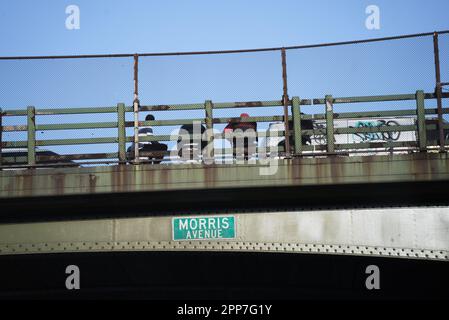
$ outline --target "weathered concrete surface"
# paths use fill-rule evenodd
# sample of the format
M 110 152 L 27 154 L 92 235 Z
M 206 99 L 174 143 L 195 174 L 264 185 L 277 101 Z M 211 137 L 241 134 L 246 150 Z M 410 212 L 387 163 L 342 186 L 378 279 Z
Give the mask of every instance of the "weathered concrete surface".
M 259 164 L 233 165 L 125 165 L 79 168 L 60 168 L 5 171 L 0 172 L 0 198 L 56 196 L 92 194 L 186 190 L 195 190 L 256 187 L 332 185 L 367 183 L 449 181 L 449 163 L 448 154 L 417 153 L 408 155 L 374 156 L 370 157 L 334 157 L 310 159 L 279 160 L 273 175 L 262 175 L 260 171 L 268 166 Z

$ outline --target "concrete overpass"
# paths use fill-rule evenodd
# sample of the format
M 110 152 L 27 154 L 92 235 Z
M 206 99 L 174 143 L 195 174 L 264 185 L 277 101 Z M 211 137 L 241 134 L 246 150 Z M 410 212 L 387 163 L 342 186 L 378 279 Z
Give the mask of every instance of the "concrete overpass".
M 431 93 L 388 97 L 329 98 L 313 101 L 292 99 L 293 123 L 300 124 L 301 118 L 327 120 L 329 128 L 334 118 L 418 114 L 416 124 L 388 127 L 294 130 L 295 141 L 301 141 L 301 135 L 325 135 L 328 141 L 334 141 L 333 134 L 345 134 L 377 132 L 417 132 L 418 140 L 409 142 L 391 141 L 313 146 L 295 143 L 289 155 L 279 155 L 270 163 L 258 162 L 243 164 L 149 164 L 137 161 L 126 161 L 126 142 L 131 142 L 133 137 L 126 137 L 125 107 L 102 109 L 94 112 L 118 112 L 118 123 L 101 123 L 100 127 L 117 127 L 119 138 L 36 140 L 33 134 L 37 129 L 83 128 L 95 124 L 66 124 L 35 126 L 34 115 L 47 115 L 50 110 L 27 109 L 28 126 L 9 126 L 7 130 L 26 130 L 30 132 L 28 141 L 2 142 L 2 148 L 27 147 L 27 155 L 10 159 L 3 152 L 0 176 L 0 257 L 5 275 L 14 273 L 25 265 L 34 265 L 38 271 L 43 261 L 53 260 L 56 267 L 74 260 L 84 263 L 95 260 L 95 266 L 117 258 L 120 265 L 127 264 L 141 254 L 145 254 L 145 264 L 157 265 L 167 281 L 169 272 L 175 272 L 173 265 L 187 263 L 197 279 L 216 271 L 225 272 L 244 261 L 253 267 L 234 271 L 234 277 L 249 285 L 268 272 L 259 262 L 264 259 L 278 275 L 286 271 L 276 264 L 283 260 L 289 268 L 296 268 L 299 263 L 310 265 L 309 271 L 318 270 L 331 275 L 334 267 L 340 270 L 359 270 L 359 266 L 374 263 L 396 270 L 412 269 L 421 270 L 419 274 L 443 274 L 449 251 L 449 165 L 445 143 L 431 142 L 426 137 L 429 128 L 436 125 L 427 123 L 426 116 L 436 114 L 437 109 L 424 109 L 423 100 L 436 98 Z M 309 116 L 299 114 L 299 105 L 311 103 L 324 104 L 354 101 L 386 101 L 392 99 L 417 100 L 417 110 L 384 111 L 363 113 L 333 114 L 331 108 L 326 108 L 326 114 Z M 234 221 L 231 238 L 176 238 L 176 219 L 204 224 L 224 218 Z M 87 143 L 117 143 L 119 152 L 113 154 L 39 155 L 35 147 Z M 26 281 L 18 295 L 48 295 L 39 282 L 32 289 Z M 160 285 L 150 293 L 170 292 L 168 282 L 160 283 L 160 277 L 153 273 L 148 283 Z M 279 287 L 286 295 L 311 293 L 304 289 L 305 278 L 296 289 Z M 119 159 L 112 164 L 81 164 L 77 161 L 96 159 Z M 18 282 L 6 277 L 0 280 L 9 285 L 2 294 L 10 296 Z M 183 123 L 190 120 L 163 120 L 138 125 L 170 125 Z M 208 125 L 229 119 L 212 119 L 210 103 L 206 103 L 208 115 L 204 121 Z M 444 295 L 446 283 L 440 278 L 431 280 Z M 333 291 L 340 281 L 331 277 L 332 288 L 329 294 L 339 296 L 341 291 Z M 248 121 L 274 121 L 277 117 L 255 117 Z M 192 288 L 184 283 L 179 290 L 188 297 Z M 42 268 L 39 278 L 48 279 L 51 269 Z M 93 111 L 76 109 L 53 112 L 88 113 Z M 166 141 L 167 136 L 154 136 L 143 140 Z M 213 269 L 196 268 L 200 260 Z M 241 103 L 215 105 L 221 107 L 243 106 Z M 414 297 L 425 294 L 427 290 L 412 291 Z M 348 155 L 348 149 L 360 152 L 360 156 Z M 271 105 L 280 103 L 275 101 L 249 105 Z M 167 106 L 178 110 L 193 106 Z M 23 115 L 22 111 L 5 113 L 11 115 Z M 207 257 L 224 263 L 214 265 Z M 54 292 L 61 293 L 58 281 Z M 314 275 L 315 279 L 323 278 L 322 273 Z M 421 288 L 425 288 L 427 280 L 423 280 Z M 367 157 L 363 152 L 374 153 Z M 242 272 L 252 277 L 242 277 Z
M 383 250 L 396 257 L 396 251 L 409 253 L 397 256 L 441 259 L 446 260 L 449 243 L 446 232 L 449 227 L 449 199 L 447 195 L 449 176 L 448 154 L 444 153 L 414 153 L 416 154 L 364 157 L 331 157 L 319 159 L 279 159 L 273 176 L 260 175 L 261 165 L 124 165 L 99 167 L 13 170 L 1 172 L 2 220 L 8 224 L 0 226 L 1 254 L 42 252 L 106 250 L 172 250 L 187 249 L 248 250 L 307 251 L 312 244 L 315 252 L 328 253 L 382 255 Z M 239 233 L 235 240 L 215 239 L 202 243 L 172 241 L 169 220 L 176 216 L 220 215 L 236 215 Z M 292 226 L 299 226 L 310 223 L 318 232 L 316 237 L 302 238 L 303 234 Z M 416 219 L 423 219 L 423 229 L 415 228 Z M 385 223 L 397 225 L 386 233 Z M 367 233 L 375 235 L 370 241 L 365 238 Z M 353 234 L 354 238 L 340 237 L 340 233 L 344 235 Z M 404 242 L 397 241 L 398 233 Z M 362 219 L 356 224 L 355 217 Z

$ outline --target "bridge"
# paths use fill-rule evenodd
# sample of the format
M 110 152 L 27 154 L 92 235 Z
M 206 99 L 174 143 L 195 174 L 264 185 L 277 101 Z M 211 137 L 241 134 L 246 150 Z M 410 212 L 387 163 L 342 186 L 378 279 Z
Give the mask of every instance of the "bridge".
M 125 148 L 125 142 L 135 139 L 125 135 L 125 127 L 134 125 L 124 121 L 126 112 L 132 111 L 121 103 L 115 108 L 91 109 L 25 110 L 3 111 L 3 117 L 27 115 L 27 125 L 4 126 L 3 130 L 27 130 L 29 140 L 3 143 L 0 196 L 1 200 L 0 253 L 6 258 L 18 255 L 32 257 L 57 253 L 61 259 L 76 259 L 66 254 L 130 252 L 165 253 L 202 252 L 212 256 L 218 252 L 234 253 L 236 261 L 242 261 L 240 254 L 297 254 L 352 257 L 410 259 L 429 261 L 448 261 L 448 243 L 449 207 L 447 194 L 449 179 L 447 140 L 442 145 L 426 137 L 435 135 L 438 124 L 428 118 L 438 113 L 437 109 L 425 108 L 425 101 L 435 99 L 434 94 L 419 91 L 408 95 L 302 100 L 295 98 L 289 100 L 294 125 L 291 134 L 295 138 L 288 154 L 282 146 L 272 158 L 259 159 L 257 155 L 241 163 L 236 159 L 222 161 L 222 151 L 214 150 L 214 161 L 206 163 L 205 153 L 196 163 L 170 162 L 158 164 L 146 163 L 145 152 L 139 155 L 138 162 Z M 96 138 L 88 140 L 35 140 L 35 130 L 51 130 L 93 127 L 94 123 L 44 125 L 34 125 L 37 117 L 60 112 L 116 112 L 118 121 L 114 123 L 96 123 L 97 128 L 108 126 L 117 129 L 117 137 Z M 173 218 L 198 217 L 234 217 L 236 235 L 229 239 L 208 238 L 178 241 L 174 238 Z M 380 141 L 346 144 L 302 145 L 302 135 L 325 135 L 328 141 L 335 141 L 333 134 L 359 134 L 380 132 L 415 132 L 415 141 Z M 40 155 L 37 146 L 106 142 L 115 143 L 119 152 L 112 154 Z M 416 109 L 360 112 L 333 114 L 332 106 L 336 103 L 399 100 L 414 101 Z M 389 126 L 330 129 L 335 119 L 356 118 L 383 118 L 393 116 L 416 116 L 415 124 Z M 324 114 L 304 115 L 300 112 L 301 105 L 327 102 Z M 179 119 L 139 122 L 141 126 L 191 123 L 198 120 Z M 300 124 L 305 118 L 314 122 L 327 119 L 327 127 L 313 130 L 302 130 Z M 225 123 L 234 119 L 213 118 L 206 101 L 204 105 L 206 117 L 200 120 L 204 124 Z M 211 104 L 212 110 L 218 106 L 266 106 L 274 102 Z M 144 140 L 158 140 L 177 139 L 177 135 L 138 137 Z M 280 120 L 277 115 L 245 119 L 256 122 Z M 157 257 L 159 263 L 175 263 L 176 256 Z M 20 154 L 7 152 L 8 148 L 24 148 L 28 151 Z M 162 106 L 140 106 L 145 111 L 158 111 Z M 337 263 L 338 268 L 354 268 L 346 261 Z M 197 105 L 167 106 L 183 110 Z M 155 257 L 151 256 L 145 263 L 153 265 Z M 214 133 L 212 139 L 221 139 L 223 134 Z M 40 295 L 34 290 L 22 294 Z M 189 261 L 193 256 L 184 256 L 182 261 Z M 167 152 L 166 158 L 172 159 L 174 155 Z
M 244 283 L 243 273 L 261 276 L 268 271 L 255 260 L 262 259 L 278 274 L 284 273 L 277 262 L 311 257 L 314 262 L 308 273 L 318 269 L 329 274 L 333 267 L 356 269 L 367 261 L 398 270 L 408 265 L 422 274 L 443 272 L 449 259 L 449 163 L 448 159 L 449 125 L 444 119 L 449 109 L 442 106 L 449 94 L 442 91 L 440 80 L 435 92 L 418 91 L 403 94 L 349 97 L 326 96 L 312 99 L 295 96 L 288 98 L 285 73 L 283 100 L 232 102 L 207 101 L 189 104 L 144 105 L 136 98 L 131 107 L 121 103 L 109 107 L 8 109 L 0 111 L 0 254 L 7 272 L 13 272 L 23 262 L 40 265 L 39 258 L 53 259 L 54 265 L 42 273 L 40 278 L 45 278 L 58 267 L 75 260 L 88 265 L 83 254 L 91 254 L 96 266 L 118 258 L 106 254 L 121 254 L 120 263 L 139 260 L 137 253 L 148 254 L 140 263 L 154 266 L 166 279 L 177 272 L 173 266 L 181 263 L 199 278 L 204 269 L 229 272 L 233 264 L 244 261 L 252 265 L 251 269 L 232 270 L 232 275 Z M 255 146 L 241 148 L 246 157 L 238 157 L 231 138 L 220 129 L 227 123 L 276 124 L 254 133 Z M 193 133 L 197 154 L 179 155 L 179 125 L 205 126 L 205 133 Z M 32 289 L 23 282 L 22 291 L 6 276 L 0 280 L 7 284 L 1 295 L 46 296 L 46 284 L 39 282 Z M 43 132 L 75 131 L 84 129 L 105 130 L 106 136 L 86 138 L 67 137 L 42 140 Z M 217 236 L 218 230 L 180 235 L 181 231 L 207 225 L 212 229 L 224 221 L 233 221 L 230 236 Z M 242 117 L 218 117 L 213 114 L 220 110 L 267 110 L 263 116 Z M 113 121 L 45 123 L 42 119 L 56 115 L 62 118 L 75 115 L 94 120 L 106 118 Z M 177 119 L 141 121 L 141 115 L 168 111 L 182 113 L 184 117 Z M 158 282 L 157 273 L 145 285 L 159 284 L 158 290 L 145 288 L 150 296 L 163 293 L 171 297 L 170 284 Z M 167 143 L 169 150 L 155 152 L 131 147 L 153 142 Z M 172 128 L 169 135 L 140 135 L 141 127 Z M 61 154 L 50 149 L 59 146 L 68 146 L 79 153 Z M 3 139 L 8 133 L 26 133 L 26 139 Z M 106 144 L 115 152 L 92 152 L 96 146 Z M 285 294 L 305 294 L 302 281 L 298 292 L 288 288 Z M 388 103 L 401 103 L 407 107 L 398 108 L 384 107 Z M 446 283 L 442 280 L 436 293 L 446 292 Z M 54 291 L 57 296 L 62 290 L 53 282 Z M 86 296 L 100 294 L 95 288 Z M 281 49 L 284 65 L 285 69 L 285 49 Z M 429 275 L 423 282 L 436 280 Z M 175 293 L 187 294 L 178 287 Z M 339 111 L 350 105 L 350 111 Z M 332 277 L 322 281 L 336 282 Z M 200 259 L 205 267 L 197 266 Z M 365 260 L 337 260 L 344 258 Z M 418 290 L 415 294 L 429 294 Z M 202 149 L 202 140 L 208 145 Z M 344 277 L 353 277 L 349 271 Z

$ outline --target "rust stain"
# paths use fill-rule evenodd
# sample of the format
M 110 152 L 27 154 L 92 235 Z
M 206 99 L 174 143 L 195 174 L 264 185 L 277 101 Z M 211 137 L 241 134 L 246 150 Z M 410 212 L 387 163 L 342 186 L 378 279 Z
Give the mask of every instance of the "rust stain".
M 164 168 L 160 171 L 161 177 L 161 181 L 164 186 L 164 187 L 168 185 L 170 183 L 170 179 L 169 170 L 170 169 Z
M 367 157 L 361 162 L 362 168 L 362 173 L 366 178 L 368 181 L 370 176 L 371 177 L 373 173 L 372 171 L 373 171 L 372 161 L 371 157 Z
M 118 191 L 117 188 L 122 185 L 121 167 L 125 165 L 123 164 L 119 164 L 117 167 L 116 165 L 110 175 L 111 180 L 112 184 L 112 188 L 113 192 L 117 192 Z
M 329 166 L 330 164 L 330 175 L 332 179 L 332 182 L 339 182 L 341 177 L 343 176 L 343 170 L 344 164 L 342 165 L 339 160 L 341 160 L 337 158 L 335 158 L 334 161 L 330 161 Z
M 69 190 L 78 190 L 82 193 L 97 193 L 100 185 L 105 192 L 132 192 L 176 189 L 180 187 L 206 189 L 224 185 L 231 181 L 233 185 L 239 186 L 241 179 L 250 180 L 251 185 L 270 185 L 270 181 L 260 182 L 256 172 L 259 166 L 252 166 L 184 165 L 178 168 L 162 165 L 122 165 L 112 166 L 107 169 L 102 168 L 81 168 L 61 169 L 46 173 L 38 169 L 0 172 L 4 187 L 0 195 L 4 197 L 25 196 L 40 196 L 43 190 L 48 190 L 48 194 L 63 195 Z M 449 167 L 448 156 L 441 154 L 415 154 L 411 155 L 382 156 L 317 158 L 295 158 L 287 161 L 279 167 L 278 177 L 285 177 L 285 184 L 302 185 L 307 178 L 307 184 L 337 184 L 353 181 L 354 177 L 358 179 L 364 179 L 367 183 L 372 182 L 374 177 L 385 177 L 385 181 L 390 181 L 392 177 L 396 175 L 397 179 L 413 181 L 444 178 L 448 174 Z
M 297 158 L 293 158 L 291 161 L 293 168 L 293 172 L 291 176 L 290 174 L 290 178 L 294 181 L 298 183 L 301 183 L 302 175 L 302 169 L 303 167 L 301 159 Z
M 211 165 L 206 165 L 204 171 L 204 182 L 206 186 L 206 187 L 210 188 L 215 186 L 215 182 L 217 181 L 217 176 L 218 176 L 217 172 L 218 168 Z
M 433 172 L 431 164 L 431 161 L 427 161 L 424 159 L 419 159 L 415 161 L 413 161 L 412 166 L 412 170 L 411 174 L 416 175 L 414 176 L 419 176 L 424 174 L 431 175 Z
M 23 190 L 26 196 L 28 196 L 32 195 L 33 191 L 33 175 L 29 173 L 34 170 L 31 169 L 29 170 L 27 170 L 27 171 L 23 176 L 19 177 L 22 181 L 22 184 Z
M 170 108 L 170 106 L 168 105 L 155 105 L 157 106 L 146 107 L 147 110 L 145 111 L 160 111 L 169 110 Z
M 62 195 L 64 194 L 65 180 L 65 175 L 61 173 L 58 173 L 54 175 L 53 176 L 55 188 L 55 193 L 58 195 Z
M 91 194 L 96 193 L 97 176 L 94 174 L 89 174 L 89 191 Z
M 263 106 L 263 103 L 260 101 L 254 101 L 250 102 L 234 102 L 234 105 L 237 107 L 254 107 Z

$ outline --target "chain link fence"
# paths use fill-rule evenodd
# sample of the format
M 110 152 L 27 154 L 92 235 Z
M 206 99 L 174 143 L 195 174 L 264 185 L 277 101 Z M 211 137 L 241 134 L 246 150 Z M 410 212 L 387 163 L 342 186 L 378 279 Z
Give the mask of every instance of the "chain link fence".
M 424 34 L 338 43 L 280 48 L 207 52 L 50 57 L 0 57 L 0 107 L 3 111 L 1 136 L 2 152 L 25 149 L 29 135 L 27 114 L 23 112 L 29 105 L 36 108 L 35 130 L 36 150 L 47 151 L 61 155 L 98 153 L 107 154 L 113 159 L 118 150 L 118 140 L 101 144 L 103 138 L 117 137 L 118 122 L 117 103 L 124 103 L 127 107 L 125 115 L 125 146 L 128 151 L 134 144 L 135 127 L 145 126 L 145 117 L 150 113 L 163 124 L 153 126 L 153 136 L 160 137 L 176 135 L 181 125 L 170 120 L 183 119 L 187 121 L 199 120 L 208 127 L 204 106 L 208 100 L 212 102 L 212 127 L 217 134 L 222 133 L 229 123 L 245 114 L 254 119 L 261 137 L 268 132 L 281 133 L 276 139 L 258 139 L 258 146 L 282 147 L 287 154 L 297 154 L 293 137 L 299 137 L 291 132 L 290 149 L 285 150 L 285 114 L 293 121 L 292 97 L 298 97 L 306 102 L 300 104 L 301 116 L 313 124 L 313 128 L 302 127 L 316 131 L 305 134 L 309 152 L 329 152 L 325 103 L 314 103 L 330 95 L 334 98 L 412 94 L 419 90 L 436 95 L 425 101 L 426 119 L 433 131 L 428 134 L 432 138 L 428 145 L 445 145 L 438 140 L 440 127 L 444 127 L 449 119 L 444 109 L 449 89 L 449 31 L 444 31 L 437 34 Z M 396 126 L 411 126 L 416 124 L 416 116 L 404 115 L 360 117 L 357 113 L 413 110 L 417 108 L 416 100 L 400 99 L 354 103 L 356 99 L 348 103 L 342 102 L 333 104 L 334 144 L 343 146 L 339 150 L 350 152 L 351 148 L 343 148 L 357 143 L 392 142 L 418 142 L 418 130 L 377 132 L 369 129 L 365 132 L 343 133 L 345 128 L 376 128 Z M 65 108 L 92 109 L 90 113 L 67 112 L 63 114 L 39 111 Z M 221 137 L 215 137 L 215 148 L 230 148 L 230 141 Z M 176 139 L 161 139 L 161 143 L 167 144 L 168 151 L 176 149 Z M 76 144 L 59 144 L 58 139 L 77 140 Z M 181 104 L 197 105 L 194 109 L 171 107 Z M 94 112 L 98 107 L 110 107 L 112 112 Z M 138 101 L 140 108 L 133 113 L 133 103 Z M 215 107 L 221 103 L 232 103 L 230 107 Z M 438 81 L 440 81 L 442 96 L 438 97 Z M 282 64 L 282 50 L 285 50 L 285 65 Z M 436 72 L 439 59 L 440 80 Z M 436 41 L 439 46 L 439 56 L 435 48 Z M 76 127 L 79 122 L 86 125 Z

